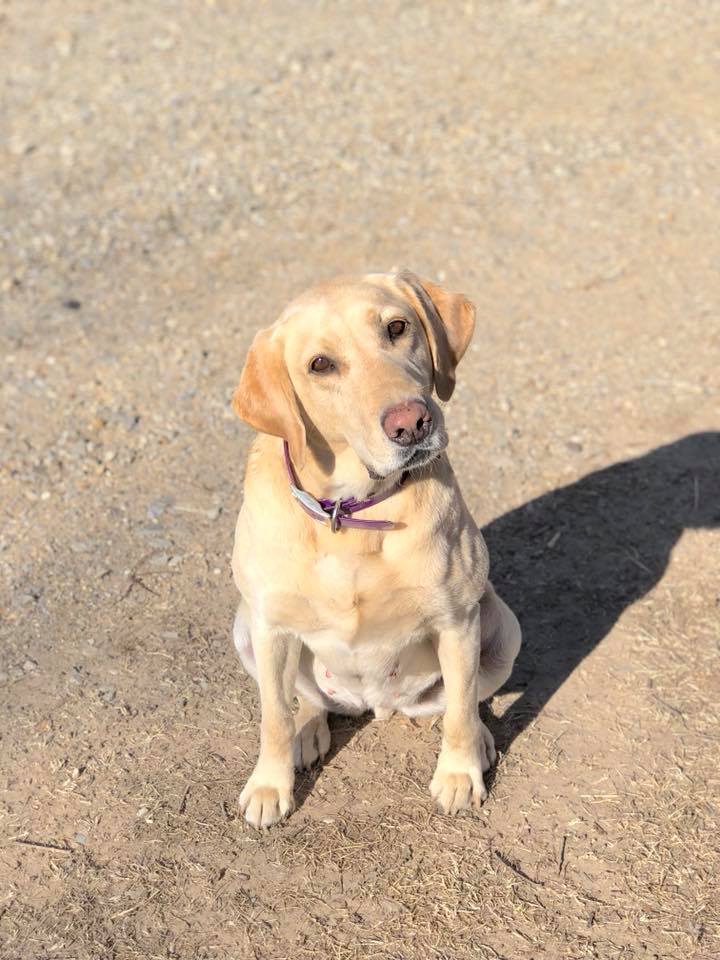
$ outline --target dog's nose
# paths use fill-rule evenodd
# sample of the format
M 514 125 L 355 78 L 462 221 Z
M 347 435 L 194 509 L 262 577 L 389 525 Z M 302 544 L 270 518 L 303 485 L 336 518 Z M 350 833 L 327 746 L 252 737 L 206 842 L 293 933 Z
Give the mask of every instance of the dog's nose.
M 432 425 L 432 417 L 426 405 L 422 401 L 412 400 L 394 406 L 385 411 L 382 417 L 382 427 L 389 439 L 403 447 L 418 443 L 429 435 Z

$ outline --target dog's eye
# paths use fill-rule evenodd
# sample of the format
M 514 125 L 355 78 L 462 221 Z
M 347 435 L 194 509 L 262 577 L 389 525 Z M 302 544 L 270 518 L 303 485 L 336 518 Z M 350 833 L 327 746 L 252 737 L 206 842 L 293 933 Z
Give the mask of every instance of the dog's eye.
M 321 355 L 314 358 L 310 364 L 310 370 L 315 373 L 325 373 L 334 369 L 335 365 L 329 358 Z
M 387 327 L 388 335 L 391 341 L 398 339 L 404 333 L 408 326 L 408 324 L 405 320 L 397 319 L 390 322 Z

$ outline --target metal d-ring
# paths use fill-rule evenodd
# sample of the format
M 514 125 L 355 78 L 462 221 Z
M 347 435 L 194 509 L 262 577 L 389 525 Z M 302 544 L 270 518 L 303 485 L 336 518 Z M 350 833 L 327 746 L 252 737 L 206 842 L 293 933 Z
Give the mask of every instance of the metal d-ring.
M 332 532 L 335 533 L 338 529 L 340 524 L 339 521 L 339 516 L 341 508 L 341 500 L 339 499 L 335 501 L 335 503 L 332 512 L 330 516 L 330 527 Z

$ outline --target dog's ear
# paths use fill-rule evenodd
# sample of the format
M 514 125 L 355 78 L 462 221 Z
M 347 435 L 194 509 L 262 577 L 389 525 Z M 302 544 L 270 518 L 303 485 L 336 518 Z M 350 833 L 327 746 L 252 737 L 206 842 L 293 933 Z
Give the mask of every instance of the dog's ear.
M 301 467 L 305 457 L 306 436 L 304 425 L 279 341 L 273 334 L 273 330 L 261 330 L 256 336 L 248 352 L 239 383 L 232 396 L 232 406 L 236 414 L 257 431 L 280 437 L 288 441 L 293 462 Z
M 450 400 L 455 386 L 455 369 L 466 350 L 472 337 L 475 321 L 475 307 L 464 295 L 453 293 L 434 283 L 419 278 L 407 269 L 396 272 L 397 279 L 412 292 L 416 307 L 428 339 L 434 366 L 435 391 L 442 401 Z

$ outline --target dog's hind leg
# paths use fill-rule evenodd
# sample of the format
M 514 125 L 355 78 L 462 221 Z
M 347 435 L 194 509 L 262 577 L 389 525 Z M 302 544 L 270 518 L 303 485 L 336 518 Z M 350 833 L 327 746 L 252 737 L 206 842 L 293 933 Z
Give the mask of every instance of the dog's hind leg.
M 488 582 L 486 591 L 480 601 L 481 613 L 481 642 L 480 663 L 478 679 L 478 702 L 482 702 L 490 697 L 506 682 L 510 675 L 521 644 L 521 628 L 515 615 L 494 590 L 492 584 Z M 495 763 L 496 755 L 494 739 L 486 724 L 480 723 L 484 746 L 483 772 Z
M 250 616 L 249 610 L 244 600 L 241 600 L 237 610 L 233 626 L 233 642 L 244 669 L 257 683 L 258 677 L 249 624 Z
M 480 601 L 481 615 L 481 645 L 478 690 L 478 702 L 486 700 L 506 682 L 510 675 L 521 644 L 521 630 L 517 618 L 495 591 L 492 584 L 488 582 L 486 591 Z

